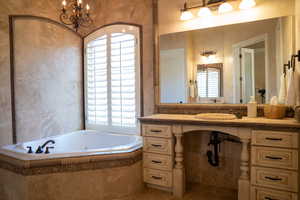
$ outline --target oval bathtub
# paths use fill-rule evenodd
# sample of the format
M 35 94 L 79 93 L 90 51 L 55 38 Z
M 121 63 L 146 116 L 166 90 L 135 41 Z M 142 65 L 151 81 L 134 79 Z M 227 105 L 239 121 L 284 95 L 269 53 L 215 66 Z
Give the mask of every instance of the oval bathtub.
M 20 143 L 15 145 L 6 145 L 0 149 L 0 197 L 10 200 L 13 195 L 15 200 L 37 200 L 44 199 L 47 193 L 47 199 L 56 199 L 60 200 L 69 199 L 83 199 L 96 200 L 119 199 L 135 194 L 143 189 L 142 166 L 142 140 L 141 136 L 119 135 L 94 131 L 78 131 L 58 136 L 46 138 L 29 142 Z M 36 151 L 37 147 L 43 144 L 50 139 L 55 141 L 55 144 L 47 144 L 56 148 L 50 150 L 51 154 L 28 154 L 26 146 L 32 146 L 33 151 Z
M 57 136 L 45 138 L 33 141 L 4 146 L 0 149 L 0 153 L 10 156 L 14 157 L 21 160 L 34 160 L 56 158 L 73 157 L 91 155 L 111 154 L 122 153 L 126 153 L 134 151 L 142 147 L 142 139 L 140 136 L 130 135 L 121 135 L 102 132 L 87 130 L 82 131 L 78 131 Z M 55 141 L 55 144 L 47 144 L 55 149 L 51 149 L 49 154 L 40 153 L 42 154 L 36 154 L 35 152 L 39 146 L 43 145 L 46 141 L 51 139 Z M 29 145 L 32 147 L 33 153 L 29 154 L 27 153 Z

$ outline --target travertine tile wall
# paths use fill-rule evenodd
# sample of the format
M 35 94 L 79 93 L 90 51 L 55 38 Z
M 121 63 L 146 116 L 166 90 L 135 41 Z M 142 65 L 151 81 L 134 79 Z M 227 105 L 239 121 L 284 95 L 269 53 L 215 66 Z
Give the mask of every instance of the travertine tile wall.
M 83 95 L 82 88 L 82 41 L 81 37 L 59 25 L 35 18 L 23 18 L 14 20 L 14 76 L 16 123 L 16 133 L 17 142 L 23 142 L 46 137 L 63 134 L 69 132 L 80 130 L 83 128 L 82 95 Z
M 153 70 L 153 32 L 152 9 L 152 0 L 110 0 L 92 1 L 90 0 L 91 10 L 92 16 L 94 20 L 94 25 L 90 29 L 86 29 L 81 32 L 82 36 L 101 25 L 117 22 L 126 22 L 139 24 L 143 26 L 143 66 L 144 102 L 144 112 L 147 116 L 152 113 L 154 108 Z M 61 5 L 61 1 L 37 0 L 0 0 L 0 84 L 0 145 L 8 144 L 12 143 L 12 124 L 11 115 L 10 76 L 9 29 L 8 16 L 20 14 L 40 16 L 46 17 L 54 20 L 59 21 L 59 16 Z

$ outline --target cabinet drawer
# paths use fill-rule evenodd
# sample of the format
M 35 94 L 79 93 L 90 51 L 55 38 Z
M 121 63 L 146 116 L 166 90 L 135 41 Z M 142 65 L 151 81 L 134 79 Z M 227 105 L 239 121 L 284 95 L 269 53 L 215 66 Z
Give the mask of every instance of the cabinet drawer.
M 251 190 L 251 200 L 297 200 L 297 196 L 295 193 L 285 192 L 280 191 L 276 190 L 269 189 L 263 188 L 252 187 Z
M 143 124 L 142 127 L 143 136 L 155 137 L 170 138 L 172 137 L 171 126 L 167 125 L 157 125 Z
M 252 131 L 252 144 L 254 145 L 258 145 L 274 147 L 296 148 L 298 148 L 298 133 L 288 132 L 272 131 L 268 131 L 254 130 L 256 131 Z
M 251 152 L 252 165 L 258 165 L 270 167 L 280 168 L 297 170 L 298 168 L 298 152 L 297 150 L 283 149 L 275 148 L 263 147 L 259 147 L 253 146 Z
M 172 157 L 170 156 L 158 154 L 148 153 L 144 153 L 143 156 L 143 163 L 144 167 L 153 169 L 166 170 L 172 170 L 173 166 Z
M 172 173 L 167 171 L 154 170 L 152 169 L 144 168 L 144 175 L 143 173 L 144 178 L 144 182 L 156 185 L 167 187 L 172 187 Z
M 253 185 L 269 187 L 277 189 L 280 189 L 293 192 L 297 192 L 298 190 L 298 173 L 292 171 L 275 169 L 265 168 L 256 167 L 252 167 L 251 174 L 251 182 Z
M 172 155 L 173 140 L 172 139 L 158 138 L 148 137 L 144 137 L 144 143 L 143 150 L 146 152 L 156 153 Z

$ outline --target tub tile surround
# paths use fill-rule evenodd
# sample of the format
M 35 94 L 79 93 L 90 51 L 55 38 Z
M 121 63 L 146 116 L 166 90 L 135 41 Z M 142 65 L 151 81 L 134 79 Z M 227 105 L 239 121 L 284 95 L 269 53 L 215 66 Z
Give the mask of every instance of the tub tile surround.
M 231 162 L 233 168 L 231 172 L 240 172 L 237 174 L 232 174 L 232 177 L 225 177 L 232 180 L 228 181 L 228 188 L 234 189 L 238 189 L 238 200 L 256 200 L 272 198 L 279 199 L 282 197 L 292 200 L 298 199 L 298 180 L 299 176 L 298 171 L 298 149 L 300 124 L 291 118 L 286 118 L 282 120 L 275 120 L 263 118 L 247 118 L 232 120 L 204 120 L 196 119 L 194 115 L 170 114 L 157 114 L 151 116 L 140 118 L 143 128 L 143 136 L 147 138 L 146 142 L 152 138 L 168 139 L 173 141 L 174 145 L 170 151 L 171 159 L 173 162 L 173 168 L 170 172 L 174 175 L 169 179 L 173 180 L 171 186 L 159 181 L 153 185 L 154 182 L 144 177 L 144 181 L 151 187 L 172 191 L 173 195 L 177 197 L 183 197 L 185 193 L 185 185 L 186 181 L 198 182 L 209 182 L 213 186 L 215 181 L 217 187 L 224 184 L 224 180 L 220 183 L 216 180 L 207 180 L 203 179 L 203 172 L 195 167 L 196 163 L 186 163 L 194 160 L 198 160 L 199 156 L 195 158 L 195 148 L 199 148 L 196 143 L 197 136 L 194 140 L 190 139 L 197 134 L 202 135 L 208 131 L 216 131 L 223 132 L 238 138 L 241 144 L 232 149 L 236 150 L 228 160 L 236 159 L 237 163 Z M 164 180 L 163 172 L 165 170 L 161 168 L 151 178 Z M 163 131 L 170 129 L 172 136 L 168 138 L 164 138 L 167 133 Z M 153 143 L 152 147 L 164 148 L 164 143 L 157 144 Z M 215 168 L 206 173 L 210 175 L 217 174 L 213 170 L 219 170 Z M 289 164 L 283 164 L 281 160 L 289 161 Z M 150 135 L 146 130 L 151 125 Z M 185 147 L 184 143 L 191 144 L 192 146 Z M 150 153 L 158 154 L 161 152 L 150 151 Z M 203 156 L 202 161 L 207 162 Z M 281 173 L 280 178 L 276 176 Z M 149 150 L 144 149 L 148 154 Z M 261 144 L 258 142 L 268 142 Z M 223 161 L 221 156 L 221 166 Z M 279 179 L 280 183 L 275 182 Z M 162 129 L 163 125 L 166 129 Z
M 86 170 L 101 169 L 118 167 L 129 166 L 138 162 L 142 160 L 142 153 L 141 149 L 135 151 L 127 153 L 123 153 L 102 155 L 90 155 L 78 157 L 57 158 L 53 159 L 31 160 L 20 160 L 0 153 L 0 168 L 25 176 L 35 175 L 56 173 L 71 172 Z
M 142 191 L 143 186 L 142 179 L 142 151 L 140 149 L 133 152 L 120 154 L 114 154 L 94 156 L 89 156 L 69 158 L 40 160 L 30 161 L 23 161 L 2 155 L 0 157 L 0 200 L 36 200 L 43 199 L 46 195 L 50 199 L 89 199 L 93 200 L 106 199 L 119 199 Z

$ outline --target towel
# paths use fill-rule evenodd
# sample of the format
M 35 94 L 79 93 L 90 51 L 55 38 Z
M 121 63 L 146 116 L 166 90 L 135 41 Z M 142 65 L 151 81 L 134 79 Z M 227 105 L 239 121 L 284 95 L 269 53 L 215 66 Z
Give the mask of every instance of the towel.
M 191 98 L 195 98 L 195 89 L 194 85 L 191 84 L 189 87 L 189 93 Z
M 295 78 L 295 74 L 292 68 L 288 70 L 287 71 L 287 84 L 288 82 L 287 88 L 286 101 L 286 105 L 291 106 L 297 105 L 296 104 L 296 95 Z
M 287 91 L 286 84 L 286 77 L 284 73 L 283 73 L 280 78 L 280 88 L 278 98 L 278 103 L 281 104 L 285 104 L 286 100 L 286 89 Z

